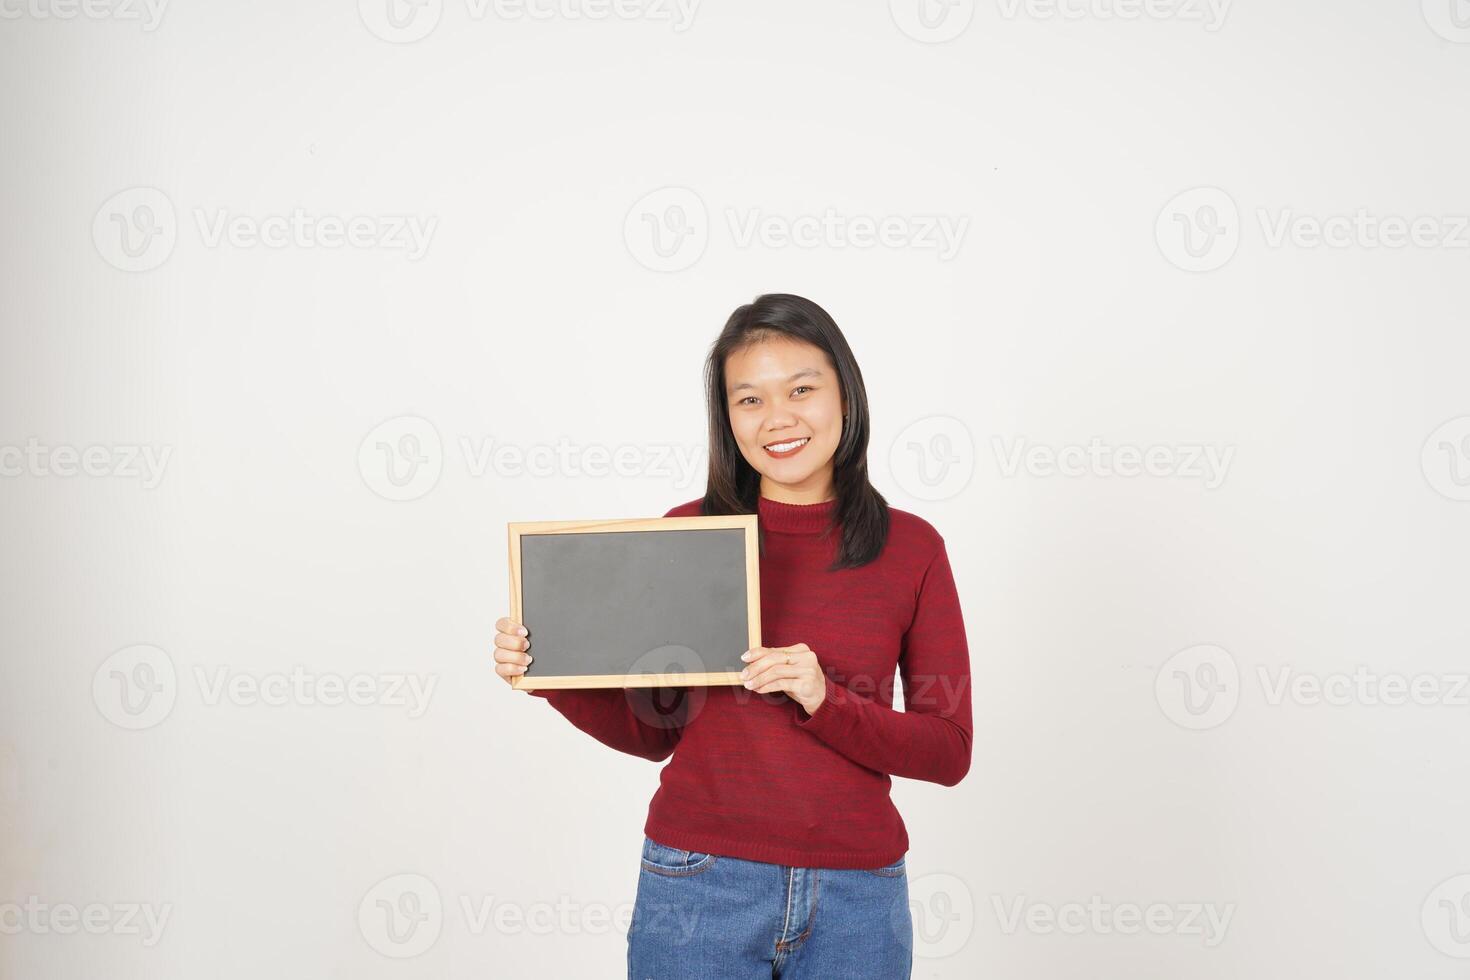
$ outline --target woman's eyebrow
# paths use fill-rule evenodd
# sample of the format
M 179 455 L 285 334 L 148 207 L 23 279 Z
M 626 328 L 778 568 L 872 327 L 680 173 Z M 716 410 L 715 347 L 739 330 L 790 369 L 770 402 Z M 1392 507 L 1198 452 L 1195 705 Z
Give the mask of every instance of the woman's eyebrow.
M 785 380 L 785 384 L 789 384 L 796 380 L 805 377 L 821 377 L 822 373 L 820 370 L 813 368 L 803 368 L 792 375 Z M 754 384 L 747 382 L 741 382 L 733 385 L 730 389 L 731 392 L 743 389 L 756 388 Z

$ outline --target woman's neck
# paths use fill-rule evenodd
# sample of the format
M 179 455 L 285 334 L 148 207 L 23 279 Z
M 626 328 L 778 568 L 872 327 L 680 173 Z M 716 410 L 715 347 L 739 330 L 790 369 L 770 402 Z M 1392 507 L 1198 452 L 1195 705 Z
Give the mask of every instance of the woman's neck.
M 805 487 L 787 486 L 762 478 L 759 492 L 760 496 L 773 501 L 790 504 L 811 504 L 824 502 L 835 498 L 835 487 L 830 479 L 814 487 Z

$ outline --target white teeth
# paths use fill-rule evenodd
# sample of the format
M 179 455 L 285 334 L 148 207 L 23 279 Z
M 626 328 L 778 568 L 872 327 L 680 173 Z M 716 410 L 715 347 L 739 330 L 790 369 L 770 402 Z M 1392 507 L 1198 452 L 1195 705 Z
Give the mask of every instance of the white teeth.
M 809 437 L 800 439 L 786 443 L 773 444 L 765 447 L 776 452 L 784 452 L 803 444 L 808 441 Z

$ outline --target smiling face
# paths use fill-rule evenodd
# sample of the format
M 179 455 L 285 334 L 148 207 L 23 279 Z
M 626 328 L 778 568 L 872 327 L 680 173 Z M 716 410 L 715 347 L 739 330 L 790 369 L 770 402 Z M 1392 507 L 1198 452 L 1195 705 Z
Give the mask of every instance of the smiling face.
M 787 337 L 774 336 L 728 356 L 725 363 L 725 388 L 733 435 L 745 460 L 761 475 L 760 494 L 770 499 L 790 503 L 817 503 L 833 497 L 833 458 L 841 436 L 845 406 L 834 365 L 819 347 Z

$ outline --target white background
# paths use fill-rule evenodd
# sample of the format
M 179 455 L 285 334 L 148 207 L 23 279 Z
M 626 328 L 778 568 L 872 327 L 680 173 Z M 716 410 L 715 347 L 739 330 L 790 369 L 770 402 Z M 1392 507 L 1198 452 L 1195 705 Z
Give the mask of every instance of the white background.
M 644 816 L 659 767 L 605 748 L 492 673 L 492 623 L 507 612 L 506 522 L 655 515 L 703 493 L 702 357 L 732 308 L 764 291 L 800 292 L 832 312 L 862 364 L 873 414 L 872 477 L 892 505 L 924 516 L 946 537 L 964 607 L 974 674 L 975 764 L 958 788 L 897 780 L 893 793 L 908 822 L 917 978 L 1462 977 L 1470 952 L 1467 726 L 1470 377 L 1465 304 L 1470 9 L 1449 2 L 1117 3 L 915 3 L 704 0 L 692 10 L 628 0 L 619 8 L 431 2 L 389 22 L 385 0 L 290 3 L 70 7 L 66 0 L 2 0 L 1 153 L 0 582 L 0 976 L 17 977 L 444 977 L 620 977 Z M 1104 449 L 1163 447 L 1155 472 L 1129 476 L 1093 459 L 1063 474 L 1044 461 L 1094 441 Z M 380 906 L 410 892 L 426 903 L 418 932 L 385 937 Z M 270 247 L 247 235 L 299 210 L 315 230 Z M 275 702 L 216 686 L 291 677 L 306 679 Z M 435 685 L 421 713 L 388 695 L 403 674 Z M 543 469 L 485 456 L 503 444 L 534 454 L 567 447 Z M 332 683 L 370 685 L 370 704 L 319 704 Z M 1114 909 L 1066 930 L 1045 923 L 1090 900 Z M 1175 922 L 1156 935 L 1115 913 L 1131 903 Z M 1223 935 L 1184 921 L 1192 904 L 1230 915 Z M 379 443 L 423 460 L 399 487 Z M 158 936 L 116 910 L 129 904 L 168 914 Z M 431 230 L 419 255 L 391 231 L 405 217 Z M 965 232 L 948 254 L 922 232 L 941 219 Z M 331 246 L 331 223 L 357 218 L 365 244 Z M 829 215 L 835 231 L 803 246 L 781 238 Z M 54 453 L 101 446 L 89 476 Z M 57 930 L 98 902 L 98 932 Z M 1209 450 L 1229 460 L 1211 479 L 1188 459 Z M 863 240 L 862 224 L 888 218 L 890 243 Z M 1424 703 L 1384 703 L 1418 676 Z M 623 446 L 622 474 L 584 467 Z M 129 455 L 168 453 L 153 481 Z M 1325 680 L 1337 703 L 1280 682 Z M 1381 244 L 1418 217 L 1419 242 Z

